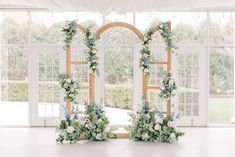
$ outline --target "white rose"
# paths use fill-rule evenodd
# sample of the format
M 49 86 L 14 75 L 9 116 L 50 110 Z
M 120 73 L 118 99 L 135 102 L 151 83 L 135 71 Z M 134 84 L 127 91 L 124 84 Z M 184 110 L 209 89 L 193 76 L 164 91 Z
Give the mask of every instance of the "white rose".
M 98 140 L 101 140 L 101 134 L 99 132 L 96 136 L 97 141 Z
M 99 124 L 100 123 L 103 121 L 100 117 L 98 120 Z
M 148 114 L 146 114 L 146 119 L 150 120 L 148 119 L 150 119 L 150 115 Z
M 176 137 L 174 133 L 171 133 L 169 137 L 169 142 L 173 143 L 176 142 Z
M 173 95 L 177 94 L 176 93 L 176 90 L 174 90 L 170 93 Z
M 172 86 L 173 86 L 174 82 L 171 78 L 169 81 L 169 85 Z
M 172 128 L 175 127 L 175 122 L 173 121 L 168 121 L 167 126 Z
M 146 141 L 150 138 L 149 137 L 148 133 L 144 133 L 143 135 L 142 133 L 142 140 Z
M 71 142 L 68 140 L 64 140 L 63 139 L 62 144 L 69 144 Z
M 156 123 L 162 123 L 163 121 L 160 117 L 156 117 Z
M 73 133 L 75 129 L 71 126 L 70 126 L 65 130 L 69 133 Z
M 149 56 L 147 55 L 149 54 L 143 53 L 143 55 L 145 58 Z
M 154 126 L 154 130 L 156 130 L 156 131 L 160 130 L 160 126 L 161 125 L 157 124 Z
M 146 37 L 144 37 L 144 41 L 147 41 L 148 38 Z
M 146 73 L 150 71 L 148 69 L 144 69 L 145 74 Z
M 153 127 L 149 127 L 149 131 L 151 132 L 155 132 L 154 131 Z
M 92 50 L 92 53 L 95 54 L 96 54 L 96 50 Z
M 63 87 L 66 88 L 68 88 L 68 84 L 66 83 L 64 83 Z
M 161 86 L 160 87 L 161 90 L 165 90 L 165 88 L 163 85 Z
M 66 81 L 66 83 L 71 83 L 71 78 L 67 78 Z

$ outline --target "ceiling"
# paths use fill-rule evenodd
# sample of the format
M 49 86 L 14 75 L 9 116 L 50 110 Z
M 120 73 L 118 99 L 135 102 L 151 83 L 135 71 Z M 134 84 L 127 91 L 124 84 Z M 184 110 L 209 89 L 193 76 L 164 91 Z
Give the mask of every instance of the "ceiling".
M 24 8 L 43 9 L 47 9 L 53 11 L 81 11 L 87 11 L 96 12 L 104 14 L 108 14 L 112 11 L 115 11 L 119 13 L 135 12 L 152 11 L 206 11 L 210 10 L 235 11 L 235 0 L 0 0 L 0 8 Z

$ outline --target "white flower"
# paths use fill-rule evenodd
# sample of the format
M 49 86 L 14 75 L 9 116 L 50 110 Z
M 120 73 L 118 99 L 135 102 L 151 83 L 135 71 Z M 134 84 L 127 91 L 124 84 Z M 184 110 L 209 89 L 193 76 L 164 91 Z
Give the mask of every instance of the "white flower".
M 93 61 L 92 59 L 92 63 L 95 63 L 96 62 L 95 58 Z
M 64 83 L 63 87 L 66 88 L 68 88 L 69 84 L 68 86 L 68 83 Z
M 74 88 L 71 88 L 70 91 L 73 92 L 75 91 Z
M 163 85 L 161 86 L 160 87 L 161 90 L 165 90 L 165 86 Z
M 143 53 L 143 55 L 145 58 L 149 56 L 148 55 L 147 53 Z
M 148 39 L 145 35 L 144 40 L 144 41 L 148 41 L 146 40 Z
M 101 134 L 99 132 L 96 136 L 97 141 L 98 140 L 101 140 Z
M 152 126 L 148 128 L 150 129 L 149 130 L 150 132 L 154 132 L 154 130 Z
M 68 140 L 64 140 L 63 139 L 62 144 L 69 144 L 71 142 Z
M 173 121 L 168 121 L 167 126 L 172 128 L 175 127 L 175 122 Z
M 156 131 L 160 130 L 160 126 L 161 125 L 157 124 L 154 126 L 154 130 L 156 130 Z
M 149 137 L 148 133 L 144 133 L 143 135 L 142 133 L 142 138 L 145 142 L 146 141 L 150 138 Z
M 174 133 L 171 133 L 169 137 L 169 142 L 173 143 L 176 142 L 176 137 Z
M 169 85 L 172 86 L 173 86 L 174 82 L 171 78 L 169 81 Z
M 68 29 L 69 27 L 68 21 L 67 20 L 64 24 L 64 29 Z
M 148 69 L 144 69 L 144 71 L 146 74 L 149 70 Z
M 173 95 L 177 94 L 176 93 L 176 90 L 174 90 L 170 93 Z
M 160 117 L 156 117 L 156 123 L 162 123 L 163 121 Z
M 146 119 L 150 120 L 148 119 L 150 119 L 150 115 L 148 114 L 146 114 Z
M 66 83 L 71 83 L 71 78 L 67 78 L 66 81 Z
M 75 129 L 71 126 L 70 126 L 65 130 L 69 133 L 73 133 Z
M 96 54 L 96 50 L 92 50 L 92 53 L 95 54 Z
M 103 121 L 100 117 L 98 120 L 98 123 L 101 123 Z

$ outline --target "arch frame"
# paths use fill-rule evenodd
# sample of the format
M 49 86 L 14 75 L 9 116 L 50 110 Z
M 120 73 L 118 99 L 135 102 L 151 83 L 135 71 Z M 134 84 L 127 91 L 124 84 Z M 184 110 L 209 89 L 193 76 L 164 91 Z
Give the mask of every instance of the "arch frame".
M 150 64 L 165 65 L 167 66 L 167 72 L 171 72 L 172 68 L 172 52 L 171 48 L 167 48 L 167 59 L 166 61 L 162 61 L 150 62 Z M 161 88 L 158 86 L 148 85 L 149 80 L 147 75 L 144 74 L 144 71 L 143 74 L 143 97 L 147 98 L 148 95 L 147 92 L 148 89 L 153 89 L 158 90 Z M 167 111 L 163 113 L 167 114 L 165 115 L 170 115 L 172 111 L 172 102 L 171 97 L 167 102 Z M 169 30 L 171 30 L 171 22 L 169 21 L 165 22 L 167 23 Z M 154 29 L 154 33 L 156 33 L 160 30 L 157 25 L 156 27 L 158 27 Z
M 71 65 L 83 65 L 89 63 L 86 61 L 72 61 L 71 56 L 71 47 L 70 45 L 66 45 L 66 73 L 70 75 L 71 73 Z M 83 89 L 89 89 L 89 100 L 90 102 L 94 102 L 95 100 L 95 95 L 94 90 L 95 92 L 95 77 L 93 73 L 89 73 L 89 86 L 83 87 L 80 88 Z M 81 25 L 77 23 L 76 25 L 77 29 L 81 31 L 84 34 L 86 32 L 86 28 Z M 67 100 L 66 103 L 66 107 L 69 112 L 71 111 L 71 104 L 70 100 Z
M 96 38 L 99 39 L 102 33 L 103 33 L 109 29 L 113 28 L 114 27 L 121 27 L 126 28 L 130 30 L 135 33 L 140 40 L 143 41 L 143 35 L 139 29 L 138 29 L 134 26 L 128 23 L 122 22 L 112 22 L 110 23 L 109 23 L 103 26 L 96 31 Z

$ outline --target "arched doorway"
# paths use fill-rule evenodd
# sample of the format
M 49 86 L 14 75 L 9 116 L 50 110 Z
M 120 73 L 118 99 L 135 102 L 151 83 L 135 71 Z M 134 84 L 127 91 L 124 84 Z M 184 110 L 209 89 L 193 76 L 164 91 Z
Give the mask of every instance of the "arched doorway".
M 129 117 L 127 113 L 132 112 L 136 104 L 141 100 L 142 94 L 141 84 L 142 84 L 141 78 L 142 74 L 139 68 L 139 50 L 142 38 L 143 38 L 142 33 L 136 28 L 132 25 L 122 22 L 112 22 L 101 27 L 96 33 L 96 37 L 100 39 L 100 45 L 98 49 L 101 60 L 100 69 L 100 75 L 97 81 L 96 86 L 96 94 L 97 98 L 104 98 L 104 102 L 105 106 L 106 114 L 109 117 L 111 125 L 119 126 L 123 126 L 128 125 Z

